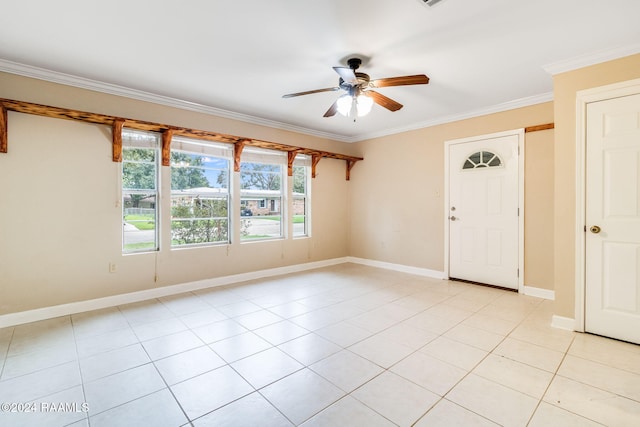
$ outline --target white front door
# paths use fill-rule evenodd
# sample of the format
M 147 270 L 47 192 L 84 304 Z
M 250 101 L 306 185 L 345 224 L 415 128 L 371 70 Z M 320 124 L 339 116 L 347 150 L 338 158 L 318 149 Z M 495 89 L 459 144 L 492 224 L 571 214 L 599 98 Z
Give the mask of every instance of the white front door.
M 636 94 L 587 104 L 586 153 L 586 176 L 585 301 L 585 331 L 640 344 L 640 94 Z
M 509 288 L 518 289 L 519 241 L 519 163 L 518 156 L 519 134 L 512 134 L 503 136 L 449 144 L 449 198 L 448 214 L 449 224 L 449 277 Z

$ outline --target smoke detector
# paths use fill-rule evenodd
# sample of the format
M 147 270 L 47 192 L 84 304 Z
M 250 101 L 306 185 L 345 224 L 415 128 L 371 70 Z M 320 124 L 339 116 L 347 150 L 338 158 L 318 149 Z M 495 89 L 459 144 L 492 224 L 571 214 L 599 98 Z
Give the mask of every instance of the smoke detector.
M 438 3 L 442 1 L 443 0 L 419 0 L 420 2 L 426 6 L 432 7 L 436 5 Z

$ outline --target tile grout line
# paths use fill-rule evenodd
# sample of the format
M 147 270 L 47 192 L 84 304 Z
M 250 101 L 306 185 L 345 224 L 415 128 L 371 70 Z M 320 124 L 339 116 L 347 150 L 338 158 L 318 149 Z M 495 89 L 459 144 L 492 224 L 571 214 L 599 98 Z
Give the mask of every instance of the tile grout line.
M 8 339 L 7 349 L 5 350 L 4 355 L 4 359 L 2 360 L 2 364 L 0 367 L 0 382 L 3 380 L 4 370 L 8 357 L 9 351 L 15 332 L 15 328 L 16 327 L 12 326 L 11 335 Z
M 494 354 L 493 351 L 508 338 L 510 334 L 514 331 L 527 320 L 527 318 L 536 310 L 532 310 L 532 312 L 527 315 L 510 330 L 508 334 L 504 335 L 502 339 L 499 343 L 495 345 L 491 351 L 488 351 L 486 355 L 480 360 L 459 380 L 442 396 L 441 400 L 445 399 L 450 402 L 457 405 L 457 403 L 446 398 L 446 396 L 466 378 L 484 361 L 491 355 Z M 525 396 L 529 396 L 527 394 L 496 382 L 492 380 L 487 378 L 481 377 L 482 378 L 496 384 L 525 395 Z M 495 421 L 491 420 L 480 414 L 468 408 L 458 405 L 462 408 L 483 418 L 495 423 Z M 444 334 L 465 321 L 463 320 L 457 324 L 441 334 L 440 337 L 443 337 Z M 423 414 L 421 418 L 428 414 L 437 404 L 436 402 L 425 414 Z M 537 405 L 532 413 L 530 419 L 534 414 L 537 409 Z M 481 307 L 484 308 L 491 304 L 490 302 Z M 455 342 L 460 342 L 454 339 L 453 339 Z M 476 314 L 479 310 L 475 312 Z M 449 363 L 444 361 L 442 362 Z
M 78 340 L 76 334 L 76 329 L 74 325 L 73 316 L 69 314 L 69 318 L 71 326 L 74 342 L 74 346 L 76 353 L 77 368 L 79 373 L 84 401 L 86 403 L 89 405 L 84 419 L 87 421 L 87 425 L 90 427 L 91 423 L 89 414 L 91 410 L 91 407 L 87 399 L 87 395 L 86 394 L 84 377 L 82 371 L 80 363 L 80 355 L 78 349 Z
M 439 396 L 439 399 L 411 425 L 416 423 L 434 408 L 441 400 L 445 399 L 445 396 L 440 396 L 436 393 L 426 388 L 412 380 L 407 378 L 392 371 L 390 369 L 413 355 L 420 352 L 421 349 L 425 347 L 431 342 L 444 336 L 444 334 L 461 324 L 469 317 L 462 319 L 450 327 L 446 329 L 435 338 L 424 345 L 413 351 L 387 368 L 379 365 L 375 362 L 370 360 L 365 357 L 350 350 L 350 347 L 358 343 L 370 338 L 398 325 L 399 324 L 426 312 L 430 309 L 451 299 L 462 293 L 462 292 L 452 295 L 445 299 L 436 303 L 405 319 L 397 322 L 379 331 L 368 337 L 354 343 L 349 346 L 344 348 L 344 350 L 348 351 L 355 355 L 360 357 L 378 366 L 384 370 L 345 395 L 351 396 L 353 392 L 359 389 L 385 373 L 396 375 L 426 390 L 427 391 Z M 354 396 L 352 396 L 353 398 L 373 411 L 377 414 L 388 420 L 388 418 Z M 449 391 L 452 389 L 468 375 L 472 371 L 468 371 L 460 380 L 453 385 Z M 483 308 L 491 304 L 491 302 L 488 302 L 479 309 L 473 312 L 474 315 Z M 391 302 L 387 302 L 382 305 L 390 304 L 405 297 L 395 299 Z M 488 352 L 487 356 L 480 360 L 476 366 L 484 360 L 490 353 Z M 397 345 L 402 343 L 396 341 Z M 448 362 L 444 361 L 443 362 L 448 364 Z M 370 311 L 375 310 L 374 309 L 368 310 Z M 436 359 L 440 360 L 437 356 Z M 424 332 L 430 332 L 429 330 Z M 467 345 L 469 344 L 463 343 L 461 343 Z M 452 365 L 450 365 L 456 367 L 458 366 Z
M 544 398 L 552 384 L 554 380 L 558 374 L 557 374 L 564 361 L 565 360 L 571 346 L 575 340 L 575 335 L 574 335 L 568 347 L 563 353 L 562 359 L 558 365 L 553 373 L 553 375 L 546 387 L 539 400 L 527 423 L 527 427 L 531 423 L 542 402 L 544 402 Z

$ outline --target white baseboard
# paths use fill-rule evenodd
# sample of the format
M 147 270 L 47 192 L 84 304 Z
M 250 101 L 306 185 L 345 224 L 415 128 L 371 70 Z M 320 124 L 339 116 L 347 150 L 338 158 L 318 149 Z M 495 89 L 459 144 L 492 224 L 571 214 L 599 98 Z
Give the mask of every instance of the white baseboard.
M 421 268 L 391 263 L 373 260 L 354 257 L 347 257 L 347 262 L 355 263 L 375 267 L 391 270 L 427 277 L 439 279 L 445 279 L 445 272 Z
M 556 315 L 553 315 L 552 318 L 551 326 L 556 328 L 574 331 L 576 330 L 576 323 L 575 319 L 571 318 L 564 317 Z
M 188 292 L 232 284 L 262 278 L 310 270 L 349 262 L 368 266 L 375 267 L 437 279 L 447 279 L 445 272 L 355 257 L 343 257 L 326 260 L 232 275 L 167 286 L 129 293 L 76 302 L 20 312 L 0 315 L 0 328 L 38 321 L 72 314 L 132 303 Z M 524 286 L 524 294 L 554 300 L 554 292 L 546 289 Z M 554 316 L 552 325 L 559 328 L 574 330 L 575 320 L 558 316 Z
M 38 321 L 83 312 L 121 305 L 203 289 L 233 284 L 245 281 L 304 271 L 349 262 L 347 257 L 339 258 L 251 272 L 202 280 L 129 293 L 47 307 L 15 313 L 0 315 L 0 328 Z
M 540 298 L 550 300 L 555 300 L 555 292 L 551 290 L 540 288 L 528 286 L 524 285 L 523 294 L 526 295 Z

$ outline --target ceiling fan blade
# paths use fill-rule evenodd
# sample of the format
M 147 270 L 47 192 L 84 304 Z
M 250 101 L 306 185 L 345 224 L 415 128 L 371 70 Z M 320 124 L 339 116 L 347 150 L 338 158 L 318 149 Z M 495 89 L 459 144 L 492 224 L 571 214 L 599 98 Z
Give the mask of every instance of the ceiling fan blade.
M 323 117 L 331 117 L 333 116 L 337 113 L 338 107 L 337 99 L 325 113 Z
M 369 91 L 363 92 L 367 95 L 372 98 L 374 102 L 383 107 L 393 112 L 401 109 L 403 105 L 379 93 L 372 90 L 367 90 Z
M 323 92 L 327 92 L 340 90 L 340 88 L 338 87 L 334 87 L 330 88 L 326 88 L 307 91 L 295 93 L 288 94 L 281 96 L 284 98 L 288 98 L 317 93 Z
M 354 71 L 350 68 L 344 67 L 333 67 L 337 74 L 338 73 L 345 83 L 347 83 L 351 85 L 354 85 L 358 83 L 358 81 Z
M 370 86 L 376 88 L 394 86 L 410 85 L 425 84 L 429 84 L 429 79 L 426 75 L 422 74 L 420 75 L 416 75 L 396 77 L 377 79 L 370 82 Z

